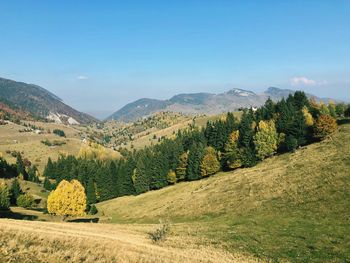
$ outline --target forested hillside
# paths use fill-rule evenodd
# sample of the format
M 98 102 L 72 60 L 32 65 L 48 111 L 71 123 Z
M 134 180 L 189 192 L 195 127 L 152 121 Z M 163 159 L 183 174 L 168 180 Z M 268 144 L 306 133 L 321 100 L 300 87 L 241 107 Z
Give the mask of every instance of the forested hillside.
M 178 132 L 175 139 L 166 139 L 157 145 L 146 147 L 141 150 L 124 153 L 124 157 L 117 161 L 104 162 L 67 156 L 63 156 L 56 162 L 49 161 L 44 173 L 47 179 L 51 179 L 56 183 L 48 187 L 52 188 L 64 179 L 78 179 L 86 189 L 89 204 L 121 196 L 139 194 L 152 190 L 156 190 L 181 181 L 190 181 L 202 179 L 212 175 L 221 170 L 225 171 L 234 169 L 254 166 L 261 161 L 276 154 L 291 152 L 300 147 L 325 138 L 336 131 L 337 127 L 335 118 L 348 112 L 345 105 L 331 103 L 327 105 L 308 99 L 303 92 L 297 92 L 275 104 L 271 99 L 267 101 L 264 106 L 255 111 L 251 110 L 245 110 L 239 122 L 232 114 L 228 113 L 226 119 L 208 123 L 206 127 L 201 129 L 194 127 Z
M 70 107 L 62 102 L 62 100 L 55 95 L 41 87 L 36 85 L 13 81 L 8 79 L 0 78 L 0 102 L 7 105 L 7 107 L 17 110 L 27 112 L 37 118 L 46 119 L 50 119 L 62 123 L 67 123 L 71 124 L 96 122 L 96 119 L 84 113 L 82 113 Z

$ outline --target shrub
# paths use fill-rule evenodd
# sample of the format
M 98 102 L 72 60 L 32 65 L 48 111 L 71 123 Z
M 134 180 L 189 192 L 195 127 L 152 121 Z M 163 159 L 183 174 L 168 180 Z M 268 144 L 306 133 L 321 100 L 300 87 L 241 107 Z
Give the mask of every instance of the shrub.
M 17 199 L 17 205 L 24 208 L 29 208 L 33 207 L 35 203 L 33 197 L 27 194 L 22 194 L 24 195 L 20 195 Z
M 337 129 L 337 124 L 335 119 L 329 115 L 320 115 L 315 124 L 314 129 L 314 136 L 317 138 L 322 139 L 320 140 L 324 139 L 328 136 L 335 132 Z
M 57 129 L 55 129 L 54 128 L 53 133 L 61 137 L 66 137 L 66 136 L 63 130 Z
M 150 239 L 154 242 L 159 242 L 165 240 L 170 230 L 170 225 L 169 221 L 164 221 L 166 222 L 160 221 L 160 226 L 153 232 L 149 232 L 148 234 Z
M 95 205 L 93 203 L 93 206 L 92 204 L 88 213 L 91 215 L 94 215 L 98 213 L 98 211 Z
M 8 210 L 10 206 L 10 192 L 8 187 L 4 182 L 0 182 L 0 210 Z
M 177 181 L 176 173 L 172 170 L 170 170 L 167 175 L 167 180 L 169 184 L 175 184 Z

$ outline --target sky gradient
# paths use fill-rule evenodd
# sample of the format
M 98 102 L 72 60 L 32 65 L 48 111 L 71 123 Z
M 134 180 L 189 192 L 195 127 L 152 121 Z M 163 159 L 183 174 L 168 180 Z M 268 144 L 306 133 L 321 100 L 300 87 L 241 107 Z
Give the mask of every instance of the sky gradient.
M 74 108 L 103 118 L 131 101 L 144 97 L 165 99 L 179 93 L 207 92 L 218 93 L 234 88 L 248 89 L 259 93 L 271 86 L 283 88 L 301 89 L 319 96 L 328 97 L 350 101 L 350 1 L 330 0 L 284 1 L 94 1 L 0 1 L 0 77 L 37 84 L 53 92 Z

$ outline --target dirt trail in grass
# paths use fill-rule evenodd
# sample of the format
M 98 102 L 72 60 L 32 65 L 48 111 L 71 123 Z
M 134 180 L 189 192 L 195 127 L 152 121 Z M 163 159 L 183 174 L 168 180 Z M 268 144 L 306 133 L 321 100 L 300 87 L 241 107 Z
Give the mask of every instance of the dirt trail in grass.
M 200 246 L 190 242 L 184 247 L 180 244 L 176 244 L 177 241 L 158 244 L 154 244 L 148 239 L 147 232 L 155 228 L 151 225 L 117 225 L 78 223 L 56 223 L 8 220 L 0 220 L 0 242 L 2 245 L 0 251 L 0 259 L 5 260 L 10 260 L 10 258 L 19 258 L 21 262 L 33 257 L 40 262 L 60 262 L 61 259 L 70 262 L 185 262 L 257 262 L 256 260 L 247 256 L 230 254 L 220 249 L 207 246 Z M 89 257 L 85 258 L 88 251 Z

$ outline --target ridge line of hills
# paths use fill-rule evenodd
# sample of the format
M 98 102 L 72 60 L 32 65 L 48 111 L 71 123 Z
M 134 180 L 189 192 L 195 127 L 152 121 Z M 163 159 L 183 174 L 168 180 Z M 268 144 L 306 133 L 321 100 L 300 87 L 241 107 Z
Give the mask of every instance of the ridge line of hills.
M 286 89 L 282 89 L 274 87 L 270 87 L 264 92 L 259 94 L 248 90 L 238 89 L 232 89 L 226 92 L 216 94 L 212 93 L 186 93 L 175 95 L 169 99 L 165 100 L 142 98 L 128 104 L 123 107 L 109 116 L 106 120 L 112 120 L 130 122 L 140 119 L 160 111 L 166 111 L 177 112 L 185 114 L 208 114 L 213 115 L 225 112 L 238 110 L 239 108 L 254 107 L 261 107 L 269 97 L 274 101 L 278 101 L 289 96 L 290 94 L 294 94 L 295 90 Z M 312 97 L 318 100 L 330 100 L 327 98 L 319 98 L 311 94 L 307 94 L 308 97 Z

